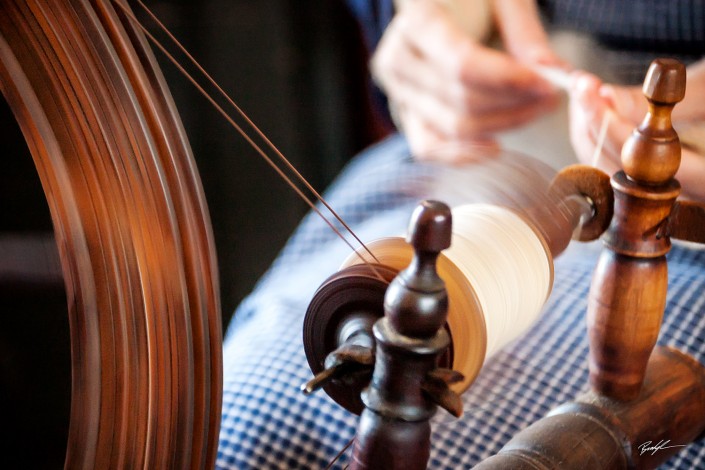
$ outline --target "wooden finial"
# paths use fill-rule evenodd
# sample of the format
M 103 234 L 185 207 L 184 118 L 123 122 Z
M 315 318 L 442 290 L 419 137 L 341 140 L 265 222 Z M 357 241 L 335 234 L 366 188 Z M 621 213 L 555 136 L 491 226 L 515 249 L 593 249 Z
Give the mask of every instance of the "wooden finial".
M 674 105 L 683 99 L 685 92 L 685 68 L 683 64 L 673 59 L 658 59 L 652 62 L 644 82 L 643 91 L 648 101 L 649 110 L 640 126 L 636 128 L 623 147 L 621 157 L 624 170 L 629 178 L 642 184 L 653 185 L 663 184 L 675 176 L 680 164 L 681 152 L 679 139 L 672 125 L 671 114 Z
M 416 251 L 440 253 L 439 252 L 449 247 L 451 242 L 451 227 L 452 221 L 450 208 L 445 204 L 441 202 L 431 200 L 427 200 L 420 203 L 416 208 L 412 215 L 409 225 L 407 237 L 407 242 L 413 246 Z
M 650 102 L 674 105 L 682 100 L 685 95 L 685 66 L 678 60 L 666 58 L 660 58 L 653 61 L 646 75 L 642 89 L 644 94 Z
M 411 263 L 390 285 L 385 298 L 385 310 L 387 318 L 396 331 L 403 335 L 420 338 L 433 337 L 446 321 L 448 301 L 444 283 L 436 271 L 436 261 L 441 251 L 450 246 L 452 221 L 450 208 L 443 203 L 435 201 L 422 201 L 412 215 L 406 240 L 414 249 L 415 254 Z

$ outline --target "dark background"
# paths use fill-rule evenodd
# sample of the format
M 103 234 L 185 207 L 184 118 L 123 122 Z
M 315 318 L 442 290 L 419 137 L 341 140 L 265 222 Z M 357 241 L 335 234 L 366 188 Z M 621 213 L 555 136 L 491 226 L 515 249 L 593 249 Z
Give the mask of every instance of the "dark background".
M 315 187 L 322 191 L 349 158 L 379 135 L 366 104 L 365 59 L 356 26 L 341 0 L 163 0 L 146 2 L 234 99 Z M 308 208 L 211 107 L 162 55 L 156 50 L 189 137 L 205 189 L 217 245 L 224 327 L 240 300 L 251 290 Z M 69 334 L 65 295 L 60 280 L 29 283 L 0 280 L 0 468 L 63 468 L 70 402 L 70 363 Z M 48 209 L 33 164 L 12 116 L 3 101 L 0 110 L 4 155 L 0 162 L 0 235 L 12 233 L 41 238 L 52 232 Z
M 365 59 L 357 25 L 341 0 L 304 1 L 300 0 L 217 0 L 193 1 L 164 0 L 150 3 L 156 14 L 162 18 L 225 90 L 317 189 L 324 189 L 347 160 L 377 136 L 366 104 Z M 219 257 L 224 318 L 225 323 L 237 304 L 267 267 L 308 208 L 173 67 L 157 52 L 191 142 L 204 185 L 211 215 Z

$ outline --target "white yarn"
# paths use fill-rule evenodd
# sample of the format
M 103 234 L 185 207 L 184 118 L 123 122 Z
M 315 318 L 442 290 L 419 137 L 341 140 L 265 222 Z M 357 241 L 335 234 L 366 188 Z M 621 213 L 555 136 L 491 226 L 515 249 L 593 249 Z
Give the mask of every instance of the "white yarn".
M 445 281 L 449 296 L 448 324 L 454 340 L 454 369 L 464 374 L 466 379 L 454 389 L 464 391 L 473 382 L 485 360 L 523 332 L 537 319 L 552 287 L 553 265 L 547 246 L 535 230 L 515 212 L 503 207 L 486 204 L 466 204 L 453 209 L 453 231 L 451 247 L 443 252 L 438 261 L 438 273 Z M 401 237 L 376 240 L 366 245 L 381 263 L 399 270 L 405 269 L 411 261 L 413 250 Z M 360 256 L 353 254 L 343 263 L 343 267 L 361 263 Z M 370 260 L 368 253 L 359 252 L 364 258 Z
M 452 246 L 444 253 L 461 271 L 473 287 L 480 303 L 485 321 L 487 338 L 486 356 L 492 355 L 527 329 L 537 318 L 550 292 L 552 285 L 552 263 L 545 244 L 530 225 L 514 212 L 502 207 L 483 204 L 472 204 L 453 208 L 453 233 Z

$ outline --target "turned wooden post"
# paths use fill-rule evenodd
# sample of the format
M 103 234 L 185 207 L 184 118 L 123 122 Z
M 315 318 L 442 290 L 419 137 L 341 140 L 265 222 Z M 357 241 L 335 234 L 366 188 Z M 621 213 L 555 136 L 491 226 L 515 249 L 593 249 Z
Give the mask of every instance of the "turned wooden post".
M 413 215 L 407 240 L 414 248 L 415 254 L 410 266 L 399 274 L 388 288 L 384 301 L 385 316 L 375 324 L 376 358 L 371 384 L 363 393 L 364 410 L 361 416 L 352 456 L 351 469 L 409 470 L 426 469 L 430 451 L 430 419 L 438 404 L 459 417 L 462 412 L 462 404 L 458 395 L 448 389 L 448 384 L 463 378 L 449 369 L 437 369 L 437 360 L 450 344 L 450 338 L 444 327 L 447 315 L 448 300 L 445 285 L 436 272 L 436 262 L 439 252 L 450 245 L 451 233 L 451 215 L 448 207 L 440 202 L 426 201 L 419 206 Z
M 705 368 L 695 360 L 673 349 L 661 347 L 654 350 L 666 301 L 667 269 L 665 254 L 670 250 L 670 236 L 701 243 L 705 242 L 705 205 L 676 201 L 681 186 L 673 179 L 680 163 L 680 145 L 670 119 L 671 109 L 684 95 L 685 69 L 679 62 L 664 59 L 653 62 L 645 81 L 644 92 L 649 102 L 649 113 L 625 144 L 622 154 L 623 171 L 614 175 L 611 182 L 615 197 L 613 218 L 604 238 L 605 248 L 598 263 L 589 295 L 588 324 L 590 347 L 590 380 L 594 389 L 570 403 L 565 404 L 518 434 L 497 454 L 474 468 L 485 470 L 514 470 L 593 469 L 654 469 L 695 439 L 702 438 L 705 427 Z M 582 180 L 579 173 L 563 177 L 571 182 Z
M 588 327 L 590 346 L 590 383 L 597 393 L 620 400 L 631 400 L 637 396 L 642 385 L 648 360 L 657 339 L 665 306 L 667 289 L 667 266 L 665 256 L 671 245 L 667 231 L 669 215 L 681 188 L 674 176 L 680 164 L 680 142 L 671 122 L 672 107 L 683 98 L 685 91 L 685 68 L 680 62 L 666 59 L 653 61 L 642 88 L 649 103 L 649 110 L 644 120 L 625 143 L 622 153 L 623 171 L 616 173 L 611 181 L 615 196 L 614 216 L 611 225 L 603 239 L 605 246 L 598 263 L 589 294 Z

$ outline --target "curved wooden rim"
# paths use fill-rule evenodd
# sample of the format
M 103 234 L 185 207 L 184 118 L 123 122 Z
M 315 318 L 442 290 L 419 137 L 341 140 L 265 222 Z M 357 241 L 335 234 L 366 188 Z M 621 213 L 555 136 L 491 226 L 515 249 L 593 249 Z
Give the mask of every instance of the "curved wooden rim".
M 72 352 L 72 402 L 66 468 L 201 468 L 214 466 L 220 417 L 222 381 L 221 329 L 214 247 L 205 202 L 189 147 L 163 78 L 143 37 L 104 0 L 13 0 L 0 3 L 0 87 L 23 130 L 45 190 L 53 220 L 69 302 Z

